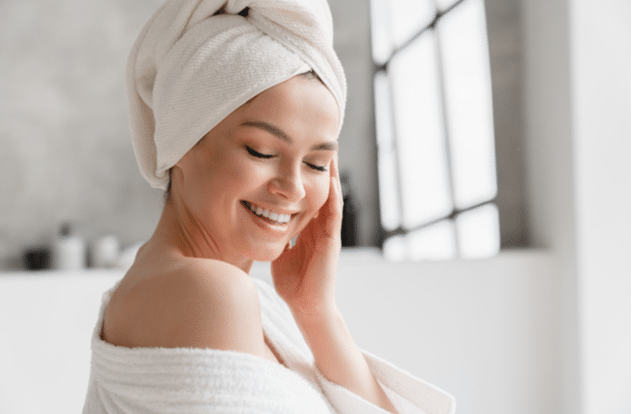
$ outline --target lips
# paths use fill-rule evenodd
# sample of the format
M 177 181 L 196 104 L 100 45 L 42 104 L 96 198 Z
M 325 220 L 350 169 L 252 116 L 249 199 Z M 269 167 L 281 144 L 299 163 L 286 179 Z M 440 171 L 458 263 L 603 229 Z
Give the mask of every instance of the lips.
M 246 201 L 242 201 L 242 204 L 251 212 L 256 216 L 265 220 L 273 224 L 280 225 L 287 224 L 293 215 L 276 212 L 272 210 L 266 209 L 262 207 Z

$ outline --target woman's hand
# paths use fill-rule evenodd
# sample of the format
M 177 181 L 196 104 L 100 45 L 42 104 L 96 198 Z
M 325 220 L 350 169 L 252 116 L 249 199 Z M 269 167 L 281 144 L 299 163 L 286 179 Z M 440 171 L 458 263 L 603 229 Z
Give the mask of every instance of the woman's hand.
M 271 264 L 272 276 L 276 291 L 290 307 L 297 324 L 313 354 L 316 367 L 330 381 L 348 389 L 352 392 L 392 413 L 397 412 L 374 376 L 361 352 L 355 344 L 342 317 L 335 304 L 335 280 L 337 264 L 341 247 L 341 233 L 343 201 L 336 160 L 330 163 L 330 188 L 327 200 L 317 215 L 298 236 L 295 246 L 289 247 Z
M 343 200 L 336 158 L 330 163 L 330 185 L 328 197 L 325 203 L 319 211 L 317 216 L 313 218 L 297 237 L 296 244 L 292 247 L 288 245 L 284 251 L 276 260 L 272 262 L 271 269 L 275 289 L 288 305 L 297 319 L 310 319 L 319 318 L 336 310 L 335 303 L 335 283 L 336 269 L 341 247 L 341 228 L 342 222 Z

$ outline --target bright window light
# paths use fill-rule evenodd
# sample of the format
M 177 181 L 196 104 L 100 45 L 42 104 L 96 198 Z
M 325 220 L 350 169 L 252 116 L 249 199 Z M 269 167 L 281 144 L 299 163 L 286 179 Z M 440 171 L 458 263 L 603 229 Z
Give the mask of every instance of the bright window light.
M 425 34 L 393 59 L 389 68 L 393 90 L 393 109 L 399 159 L 403 214 L 403 226 L 413 227 L 449 214 L 452 209 L 441 104 L 436 47 L 433 32 Z
M 383 73 L 378 73 L 374 79 L 375 107 L 376 129 L 378 148 L 379 194 L 381 210 L 381 222 L 384 229 L 388 230 L 392 230 L 396 229 L 401 221 L 400 216 L 399 191 L 396 154 L 394 144 L 390 90 L 387 76 Z
M 395 47 L 399 47 L 420 30 L 432 21 L 435 16 L 435 9 L 431 0 L 417 0 L 413 1 L 407 0 L 390 0 L 391 6 L 391 23 L 393 40 Z
M 393 236 L 386 240 L 383 246 L 383 253 L 386 258 L 391 261 L 402 261 L 406 260 L 410 258 L 410 251 L 407 240 L 404 236 Z
M 447 260 L 457 258 L 457 246 L 455 238 L 455 231 L 453 222 L 450 220 L 444 220 L 436 224 L 410 233 L 407 236 L 409 242 L 410 258 L 414 260 Z
M 374 61 L 378 63 L 383 63 L 389 58 L 393 51 L 393 44 L 390 27 L 390 19 L 391 9 L 387 0 L 371 0 L 370 5 L 370 24 L 372 48 L 372 53 Z
M 459 5 L 439 22 L 438 28 L 445 85 L 446 116 L 452 161 L 455 205 L 460 208 L 466 208 L 494 198 L 497 194 L 490 70 L 489 66 L 488 49 L 483 0 L 469 0 Z
M 448 9 L 448 8 L 458 2 L 456 1 L 458 0 L 435 0 L 435 3 L 438 9 L 442 11 L 444 11 Z
M 458 244 L 461 258 L 484 258 L 496 255 L 500 249 L 500 232 L 497 206 L 490 203 L 469 211 L 462 213 L 456 217 L 456 226 L 458 234 Z
M 457 248 L 454 224 L 449 220 L 445 220 L 438 223 L 416 231 L 403 235 L 394 236 L 388 239 L 384 245 L 384 254 L 390 261 L 417 260 L 449 260 L 457 257 Z
M 384 72 L 380 72 L 375 75 L 374 82 L 375 106 L 376 130 L 378 150 L 392 152 L 395 148 L 395 142 L 393 134 L 393 124 L 392 119 L 393 115 L 393 111 L 391 103 L 391 95 L 389 81 L 387 76 Z
M 500 238 L 498 211 L 494 202 L 497 192 L 490 68 L 483 0 L 371 0 L 371 21 L 375 71 L 374 83 L 381 225 L 385 236 L 383 247 L 385 256 L 392 260 L 436 260 L 489 257 L 499 252 Z
M 394 230 L 398 227 L 400 222 L 399 207 L 399 195 L 397 192 L 398 185 L 395 157 L 395 153 L 380 153 L 378 156 L 378 167 L 380 171 L 379 177 L 380 193 L 380 206 L 382 210 L 382 226 L 387 230 Z
M 400 208 L 399 204 L 398 183 L 396 168 L 396 164 L 395 153 L 378 153 L 379 182 L 379 189 L 380 205 L 383 212 L 381 218 L 382 226 L 389 231 L 394 230 L 399 226 L 400 220 Z

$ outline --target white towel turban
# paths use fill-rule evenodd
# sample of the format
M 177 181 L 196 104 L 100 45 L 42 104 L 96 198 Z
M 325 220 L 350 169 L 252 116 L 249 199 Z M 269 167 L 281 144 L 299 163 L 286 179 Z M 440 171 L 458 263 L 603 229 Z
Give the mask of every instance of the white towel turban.
M 339 106 L 341 124 L 343 118 L 346 99 L 346 83 L 342 67 L 333 49 L 333 26 L 327 0 L 167 0 L 144 27 L 134 45 L 129 58 L 127 70 L 127 84 L 133 145 L 141 172 L 152 187 L 166 189 L 169 180 L 168 171 L 209 131 L 232 112 L 259 93 L 300 73 L 313 69 L 334 96 Z

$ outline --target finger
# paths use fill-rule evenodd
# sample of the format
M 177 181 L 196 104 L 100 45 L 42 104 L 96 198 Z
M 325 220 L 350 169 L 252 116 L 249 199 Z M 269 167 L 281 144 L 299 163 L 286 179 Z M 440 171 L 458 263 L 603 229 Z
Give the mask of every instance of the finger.
M 330 189 L 327 201 L 325 205 L 326 210 L 324 210 L 328 225 L 334 233 L 339 233 L 342 223 L 343 200 L 340 182 L 338 176 L 332 173 L 332 177 L 330 179 Z
M 321 229 L 327 229 L 327 234 L 334 234 L 340 232 L 342 217 L 342 193 L 338 170 L 337 154 L 330 162 L 329 167 L 330 174 L 329 189 L 325 203 L 323 205 L 307 227 L 314 225 Z
M 336 153 L 331 161 L 330 166 L 330 175 L 331 177 L 335 177 L 339 179 L 338 159 L 338 154 Z
M 330 175 L 333 181 L 334 182 L 331 184 L 330 193 L 331 196 L 331 189 L 337 190 L 333 193 L 336 195 L 334 199 L 342 208 L 343 198 L 339 173 L 338 164 L 338 156 L 337 153 L 332 160 L 330 169 L 331 173 Z
M 331 178 L 331 187 L 329 201 L 329 207 L 330 213 L 334 214 L 334 216 L 338 216 L 342 217 L 343 201 L 341 186 L 339 180 L 335 178 Z

